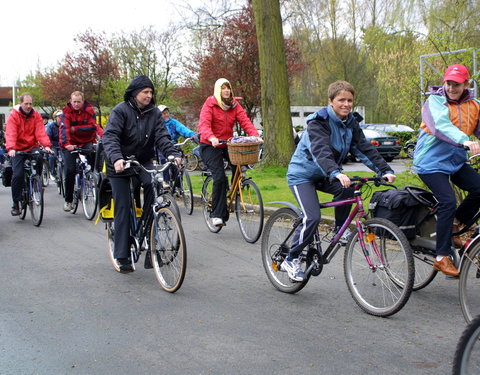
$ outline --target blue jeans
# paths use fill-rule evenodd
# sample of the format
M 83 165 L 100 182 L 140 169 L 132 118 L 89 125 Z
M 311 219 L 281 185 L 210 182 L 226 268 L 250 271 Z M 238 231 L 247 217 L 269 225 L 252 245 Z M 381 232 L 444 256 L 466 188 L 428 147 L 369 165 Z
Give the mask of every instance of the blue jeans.
M 472 217 L 476 214 L 480 207 L 480 175 L 469 164 L 464 164 L 460 170 L 451 175 L 440 173 L 424 174 L 418 175 L 432 192 L 439 203 L 437 209 L 436 237 L 436 255 L 450 255 L 452 243 L 451 237 L 454 218 L 463 223 L 468 223 Z M 456 196 L 450 182 L 469 193 L 462 203 L 456 209 Z

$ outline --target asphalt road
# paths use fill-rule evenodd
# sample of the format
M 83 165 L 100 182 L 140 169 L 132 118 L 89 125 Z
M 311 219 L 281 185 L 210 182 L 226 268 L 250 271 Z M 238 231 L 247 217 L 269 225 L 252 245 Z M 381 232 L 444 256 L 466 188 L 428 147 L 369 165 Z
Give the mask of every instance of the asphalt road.
M 438 277 L 426 289 L 414 293 L 404 309 L 390 318 L 373 317 L 361 311 L 350 296 L 344 282 L 341 253 L 296 296 L 276 291 L 266 277 L 260 259 L 260 244 L 249 245 L 241 237 L 235 217 L 217 234 L 209 233 L 197 207 L 191 217 L 183 215 L 188 247 L 187 275 L 181 289 L 175 295 L 161 291 L 152 271 L 139 264 L 136 272 L 125 275 L 114 272 L 107 255 L 104 227 L 83 219 L 81 210 L 75 215 L 62 212 L 62 201 L 50 185 L 46 190 L 45 218 L 40 228 L 34 228 L 28 215 L 25 221 L 10 216 L 10 189 L 0 187 L 0 250 L 2 254 L 0 266 L 0 375 L 45 374 L 383 374 L 449 374 L 456 343 L 465 327 L 458 300 L 457 282 Z

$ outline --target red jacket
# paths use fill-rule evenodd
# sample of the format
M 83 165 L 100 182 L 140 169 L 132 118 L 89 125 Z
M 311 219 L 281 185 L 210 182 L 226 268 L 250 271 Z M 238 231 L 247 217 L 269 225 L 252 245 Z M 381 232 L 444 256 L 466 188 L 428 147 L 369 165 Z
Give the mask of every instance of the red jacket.
M 60 143 L 63 148 L 68 145 L 82 146 L 88 143 L 92 143 L 96 141 L 96 133 L 101 137 L 103 136 L 103 130 L 96 122 L 94 110 L 92 106 L 86 100 L 83 106 L 80 110 L 76 111 L 72 108 L 71 103 L 68 103 L 63 109 L 63 120 L 60 126 L 60 134 L 59 139 Z
M 40 145 L 44 147 L 51 147 L 51 143 L 49 138 L 45 131 L 45 127 L 43 123 L 41 115 L 33 109 L 28 116 L 24 115 L 20 110 L 14 108 L 10 114 L 7 121 L 5 135 L 7 152 L 11 150 L 20 151 L 28 151 Z
M 246 114 L 244 109 L 237 100 L 234 100 L 233 107 L 225 111 L 219 106 L 215 97 L 211 96 L 207 98 L 202 107 L 198 126 L 198 130 L 201 135 L 200 142 L 210 144 L 209 138 L 214 136 L 220 140 L 227 140 L 233 136 L 233 129 L 235 121 L 237 120 L 242 128 L 246 131 L 249 136 L 258 136 L 258 132 L 257 130 Z M 226 145 L 221 145 L 218 147 L 226 147 Z

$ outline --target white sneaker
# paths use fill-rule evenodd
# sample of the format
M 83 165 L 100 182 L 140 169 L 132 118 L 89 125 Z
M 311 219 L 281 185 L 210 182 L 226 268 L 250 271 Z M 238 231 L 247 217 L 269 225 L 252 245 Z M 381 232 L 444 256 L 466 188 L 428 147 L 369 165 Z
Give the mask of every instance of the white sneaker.
M 217 227 L 225 225 L 224 224 L 223 219 L 219 218 L 214 218 L 210 219 L 212 220 L 212 225 Z
M 283 270 L 285 270 L 288 274 L 289 278 L 295 281 L 303 281 L 305 276 L 304 272 L 302 271 L 301 266 L 300 260 L 297 258 L 290 261 L 286 259 L 282 262 L 281 266 Z
M 71 202 L 65 202 L 63 208 L 65 212 L 68 212 L 72 210 L 73 206 Z

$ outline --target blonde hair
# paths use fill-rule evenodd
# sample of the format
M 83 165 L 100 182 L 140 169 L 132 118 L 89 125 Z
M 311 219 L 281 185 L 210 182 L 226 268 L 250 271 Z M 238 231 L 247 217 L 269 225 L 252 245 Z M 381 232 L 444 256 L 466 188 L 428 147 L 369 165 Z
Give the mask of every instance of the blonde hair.
M 74 91 L 71 95 L 71 99 L 74 96 L 80 96 L 82 99 L 83 101 L 84 97 L 84 94 L 82 92 L 78 91 Z

